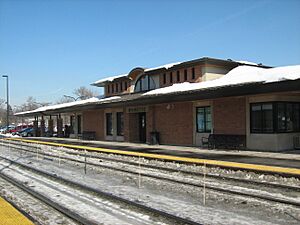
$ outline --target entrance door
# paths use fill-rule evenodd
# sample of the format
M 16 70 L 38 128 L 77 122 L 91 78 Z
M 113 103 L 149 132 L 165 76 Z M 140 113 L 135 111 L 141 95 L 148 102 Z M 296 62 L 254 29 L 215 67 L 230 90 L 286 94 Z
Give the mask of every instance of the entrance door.
M 139 141 L 143 143 L 147 142 L 146 141 L 146 113 L 144 112 L 140 113 L 139 114 Z

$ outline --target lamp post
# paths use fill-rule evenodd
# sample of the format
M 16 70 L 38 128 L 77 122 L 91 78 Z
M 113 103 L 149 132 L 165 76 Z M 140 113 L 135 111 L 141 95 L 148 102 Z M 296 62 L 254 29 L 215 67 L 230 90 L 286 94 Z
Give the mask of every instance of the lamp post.
M 7 118 L 6 120 L 7 124 L 7 128 L 8 130 L 9 122 L 9 90 L 8 79 L 8 75 L 2 75 L 3 78 L 6 78 L 6 88 L 7 94 L 6 92 L 7 102 L 6 100 L 7 106 L 7 116 L 6 114 Z

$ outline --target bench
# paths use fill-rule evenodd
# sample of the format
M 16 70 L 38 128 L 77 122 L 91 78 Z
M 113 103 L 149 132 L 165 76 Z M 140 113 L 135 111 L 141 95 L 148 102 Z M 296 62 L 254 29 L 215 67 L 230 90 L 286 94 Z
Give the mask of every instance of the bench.
M 85 140 L 95 140 L 96 138 L 96 132 L 94 131 L 83 131 L 82 134 L 82 139 Z
M 210 149 L 245 149 L 246 145 L 246 135 L 223 134 L 209 134 L 208 138 L 204 137 L 202 139 L 202 144 L 203 146 L 207 146 Z

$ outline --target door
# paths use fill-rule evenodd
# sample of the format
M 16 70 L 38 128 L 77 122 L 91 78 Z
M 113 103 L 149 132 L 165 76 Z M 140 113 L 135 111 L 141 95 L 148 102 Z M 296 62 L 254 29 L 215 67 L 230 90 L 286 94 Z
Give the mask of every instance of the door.
M 139 114 L 139 140 L 141 143 L 145 143 L 146 141 L 146 113 L 144 112 L 140 113 Z

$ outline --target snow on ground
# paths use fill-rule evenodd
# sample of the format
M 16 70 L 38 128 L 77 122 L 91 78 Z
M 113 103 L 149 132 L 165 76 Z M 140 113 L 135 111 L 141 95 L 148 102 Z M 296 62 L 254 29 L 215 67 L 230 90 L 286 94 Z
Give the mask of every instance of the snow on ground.
M 230 71 L 225 75 L 220 78 L 214 80 L 201 82 L 197 83 L 191 83 L 187 82 L 175 84 L 174 85 L 163 88 L 156 89 L 145 93 L 144 95 L 154 95 L 171 93 L 205 89 L 242 84 L 251 83 L 261 82 L 263 83 L 278 82 L 286 80 L 295 80 L 300 78 L 300 65 L 280 67 L 274 68 L 264 68 L 249 66 L 245 66 L 247 65 L 237 67 Z
M 72 220 L 63 216 L 57 211 L 50 207 L 42 203 L 30 195 L 16 187 L 4 180 L 4 179 L 0 178 L 0 196 L 4 196 L 7 200 L 14 203 L 17 207 L 21 209 L 33 218 L 38 224 L 43 225 L 55 225 L 59 224 L 70 225 L 76 225 L 76 223 Z
M 183 216 L 187 216 L 195 220 L 205 224 L 297 224 L 297 221 L 287 214 L 295 215 L 294 209 L 277 205 L 264 203 L 260 201 L 249 201 L 244 198 L 235 198 L 207 190 L 207 205 L 203 207 L 202 200 L 202 191 L 196 188 L 156 181 L 142 177 L 142 188 L 137 188 L 137 176 L 131 176 L 125 173 L 120 173 L 105 169 L 92 167 L 88 166 L 88 173 L 84 176 L 83 169 L 83 165 L 81 164 L 62 161 L 60 165 L 57 161 L 42 160 L 40 156 L 38 161 L 35 157 L 30 159 L 23 157 L 20 158 L 20 154 L 2 147 L 1 154 L 14 159 L 18 158 L 23 163 L 27 163 L 31 162 L 31 165 L 57 174 L 61 176 L 76 180 L 107 192 L 141 202 L 153 207 L 159 208 Z M 57 149 L 57 148 L 48 147 L 43 150 L 49 151 Z

